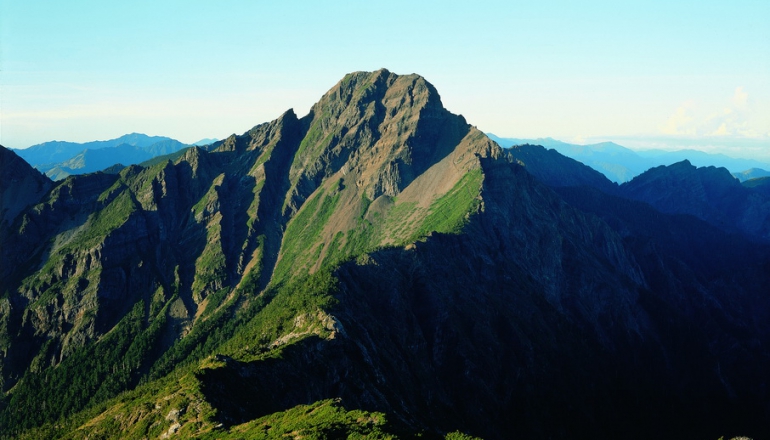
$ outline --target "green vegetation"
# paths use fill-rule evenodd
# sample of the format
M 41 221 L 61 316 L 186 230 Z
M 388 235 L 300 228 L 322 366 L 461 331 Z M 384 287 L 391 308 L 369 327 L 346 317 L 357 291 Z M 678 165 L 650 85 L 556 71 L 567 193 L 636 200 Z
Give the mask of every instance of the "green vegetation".
M 311 125 L 307 134 L 301 142 L 295 154 L 295 163 L 300 164 L 304 164 L 315 159 L 330 143 L 335 134 L 334 132 L 324 133 L 323 121 L 329 118 L 328 112 L 321 115 L 321 118 L 316 118 Z M 299 177 L 299 174 L 292 177 L 292 184 L 296 184 Z
M 385 220 L 383 229 L 389 233 L 390 238 L 400 243 L 412 241 L 418 237 L 417 230 L 417 223 L 425 217 L 425 209 L 418 207 L 416 202 L 400 202 L 395 198 L 393 207 L 389 211 Z
M 139 164 L 141 166 L 147 168 L 155 166 L 159 164 L 164 164 L 168 162 L 168 161 L 175 162 L 180 158 L 186 155 L 188 151 L 198 147 L 188 147 L 169 154 L 155 157 Z
M 215 349 L 232 336 L 236 328 L 243 323 L 244 316 L 254 312 L 268 299 L 263 296 L 259 297 L 251 309 L 233 317 L 240 298 L 240 292 L 235 292 L 230 298 L 204 319 L 198 320 L 192 330 L 185 337 L 178 340 L 157 360 L 150 370 L 149 379 L 158 379 L 181 367 L 197 364 L 200 360 L 213 353 Z
M 384 216 L 377 213 L 367 216 L 371 202 L 364 194 L 362 201 L 362 212 L 355 227 L 345 232 L 337 232 L 329 245 L 323 266 L 334 267 L 341 262 L 378 249 L 382 243 L 389 241 L 395 245 L 400 246 L 420 239 L 432 232 L 450 233 L 455 234 L 460 232 L 467 222 L 469 215 L 477 210 L 480 204 L 479 191 L 483 176 L 480 169 L 469 172 L 447 193 L 433 202 L 429 209 L 419 208 L 415 202 L 400 202 L 396 199 Z
M 468 214 L 476 211 L 480 203 L 479 190 L 483 177 L 481 169 L 475 169 L 466 173 L 457 184 L 447 193 L 432 203 L 427 216 L 416 233 L 417 236 L 424 236 L 433 231 L 445 233 L 459 233 L 467 222 Z
M 329 219 L 333 213 L 339 200 L 340 194 L 326 195 L 322 187 L 305 203 L 297 215 L 288 225 L 284 237 L 281 259 L 276 267 L 273 278 L 275 283 L 285 282 L 290 273 L 303 269 L 307 269 L 315 262 L 307 251 L 314 244 L 318 243 L 321 233 L 327 225 Z
M 314 319 L 318 311 L 328 311 L 336 305 L 338 301 L 333 297 L 338 288 L 338 282 L 329 271 L 320 271 L 311 275 L 300 278 L 288 285 L 276 288 L 270 288 L 260 296 L 249 300 L 247 305 L 236 315 L 236 319 L 243 323 L 227 342 L 222 345 L 219 350 L 241 361 L 250 361 L 259 359 L 269 351 L 271 343 L 280 337 L 295 330 L 303 330 L 306 335 L 315 334 L 322 337 L 328 336 L 329 332 Z M 309 316 L 304 329 L 296 329 L 294 319 L 301 315 Z
M 148 363 L 165 321 L 163 315 L 149 325 L 145 325 L 144 304 L 141 300 L 118 324 L 115 329 L 98 342 L 84 346 L 67 357 L 55 368 L 48 368 L 39 372 L 28 372 L 13 390 L 5 410 L 0 413 L 0 426 L 13 427 L 12 433 L 57 420 L 104 401 L 137 384 Z
M 445 437 L 446 440 L 482 440 L 478 437 L 471 436 L 469 435 L 458 431 L 447 434 Z
M 323 400 L 310 405 L 300 405 L 289 410 L 269 415 L 241 425 L 235 426 L 227 431 L 219 430 L 211 432 L 200 438 L 207 439 L 273 439 L 294 438 L 317 439 L 393 439 L 398 438 L 389 425 L 385 414 L 377 412 L 370 412 L 359 410 L 347 410 L 336 400 Z
M 355 228 L 337 232 L 326 246 L 323 234 L 340 201 L 342 186 L 338 183 L 334 192 L 321 189 L 311 196 L 285 230 L 281 259 L 268 291 L 255 293 L 261 269 L 260 263 L 244 276 L 237 290 L 226 287 L 225 261 L 221 243 L 221 224 L 214 219 L 207 227 L 207 245 L 197 259 L 192 291 L 197 302 L 206 297 L 205 309 L 186 335 L 166 347 L 162 342 L 169 329 L 170 304 L 179 301 L 178 284 L 171 294 L 160 287 L 133 307 L 107 335 L 73 350 L 56 368 L 49 367 L 60 340 L 43 341 L 30 369 L 9 395 L 0 412 L 0 425 L 13 427 L 10 435 L 46 432 L 49 427 L 86 420 L 113 407 L 132 413 L 138 420 L 132 430 L 137 436 L 158 436 L 167 429 L 148 399 L 157 397 L 161 384 L 168 393 L 180 391 L 172 382 L 191 375 L 203 365 L 216 369 L 207 359 L 215 353 L 224 353 L 246 363 L 280 355 L 282 348 L 311 336 L 327 338 L 333 330 L 326 317 L 336 304 L 337 281 L 330 273 L 339 262 L 378 248 L 383 241 L 395 238 L 397 244 L 420 238 L 431 231 L 458 232 L 478 204 L 477 195 L 482 176 L 480 169 L 465 175 L 455 187 L 421 213 L 415 203 L 394 203 L 384 211 L 369 213 L 372 202 L 363 194 Z M 41 270 L 22 284 L 41 293 L 36 301 L 42 307 L 63 296 L 66 302 L 77 301 L 99 285 L 101 270 L 93 268 L 80 277 L 61 278 L 56 274 L 74 258 L 79 259 L 142 208 L 134 197 L 137 190 L 152 191 L 153 182 L 169 163 L 160 163 L 151 169 L 141 169 L 130 182 L 117 181 L 98 198 L 103 207 L 88 218 L 88 227 L 54 251 Z M 315 427 L 321 437 L 335 433 L 353 437 L 388 438 L 393 435 L 382 429 L 383 423 L 359 423 L 368 413 L 349 411 L 327 400 L 295 411 L 305 411 L 309 419 L 296 425 L 279 422 L 265 424 L 257 421 L 224 434 L 235 436 L 260 430 L 268 437 Z M 98 433 L 114 438 L 126 425 L 109 417 L 98 423 Z M 192 209 L 198 215 L 216 195 L 215 185 Z M 85 310 L 78 326 L 95 322 L 98 310 Z M 317 273 L 297 277 L 323 257 L 325 262 Z M 196 422 L 199 428 L 211 425 L 213 409 Z M 185 395 L 194 395 L 194 378 Z M 264 247 L 264 236 L 260 236 L 258 250 Z
M 53 426 L 70 426 L 70 430 L 106 411 L 119 411 L 123 416 L 102 417 L 88 430 L 106 438 L 142 438 L 147 435 L 156 436 L 168 428 L 163 419 L 170 409 L 196 407 L 197 414 L 187 416 L 195 422 L 184 428 L 189 433 L 213 425 L 214 410 L 201 401 L 200 385 L 193 375 L 200 368 L 218 368 L 208 358 L 218 351 L 248 361 L 280 355 L 281 347 L 272 348 L 270 343 L 295 329 L 295 317 L 302 315 L 309 316 L 304 331 L 323 337 L 328 336 L 328 330 L 313 318 L 320 311 L 329 310 L 336 305 L 337 280 L 327 271 L 322 271 L 244 300 L 240 291 L 236 291 L 205 319 L 198 321 L 189 335 L 179 340 L 150 367 L 162 330 L 166 324 L 169 305 L 176 300 L 176 295 L 169 298 L 158 317 L 147 320 L 144 301 L 139 301 L 114 330 L 97 343 L 88 345 L 71 355 L 55 368 L 48 368 L 39 373 L 28 373 L 14 390 L 6 408 L 0 415 L 0 425 L 17 427 L 4 435 L 16 435 L 26 430 L 29 437 L 55 438 Z M 142 421 L 131 427 L 133 435 L 127 436 L 121 417 L 130 417 Z M 172 398 L 159 400 L 164 403 L 158 411 L 156 400 L 165 395 Z M 291 343 L 302 339 L 298 338 L 285 341 Z M 124 393 L 137 385 L 136 390 Z
M 219 218 L 215 218 L 207 227 L 207 240 L 205 248 L 195 262 L 196 271 L 192 287 L 193 298 L 198 302 L 202 301 L 205 297 L 208 290 L 217 290 L 227 283 L 226 262 L 224 253 L 222 248 L 221 233 L 221 226 L 219 222 Z M 222 217 L 218 213 L 216 217 Z
M 314 108 L 315 116 L 299 146 L 292 132 L 285 148 L 296 148 L 289 176 L 277 176 L 308 198 L 287 224 L 272 199 L 286 200 L 283 183 L 265 193 L 262 165 L 269 161 L 281 135 L 228 139 L 240 147 L 265 145 L 260 151 L 211 153 L 189 148 L 120 170 L 118 175 L 67 178 L 47 198 L 24 217 L 24 225 L 42 238 L 24 237 L 36 254 L 23 262 L 29 267 L 14 269 L 12 286 L 0 293 L 0 345 L 4 358 L 17 363 L 1 373 L 5 393 L 0 398 L 0 438 L 157 438 L 166 433 L 180 437 L 233 438 L 386 438 L 413 437 L 394 430 L 382 413 L 347 408 L 333 399 L 300 406 L 224 429 L 214 399 L 206 400 L 208 374 L 228 373 L 232 362 L 272 362 L 309 343 L 335 338 L 341 328 L 334 313 L 338 305 L 339 283 L 332 273 L 340 263 L 387 245 L 403 245 L 435 231 L 458 233 L 477 206 L 481 171 L 474 171 L 429 207 L 393 199 L 370 200 L 354 182 L 323 181 L 320 186 L 299 180 L 340 162 L 331 150 L 345 129 L 375 145 L 374 76 L 358 76 L 352 94 L 341 99 L 329 94 L 329 102 Z M 335 217 L 343 203 L 359 211 Z M 347 110 L 354 117 L 340 125 L 336 118 Z M 467 439 L 457 432 L 447 438 Z M 281 162 L 290 150 L 279 151 Z M 275 174 L 283 163 L 266 171 Z M 225 188 L 236 192 L 225 198 Z
M 293 274 L 306 272 L 323 257 L 322 267 L 331 268 L 346 260 L 379 249 L 384 242 L 399 246 L 424 238 L 432 232 L 458 234 L 467 222 L 470 214 L 478 210 L 480 203 L 479 192 L 483 178 L 482 169 L 474 169 L 465 174 L 456 185 L 445 194 L 434 201 L 428 209 L 420 208 L 413 202 L 394 202 L 381 216 L 380 212 L 368 214 L 372 201 L 362 194 L 361 211 L 354 227 L 346 231 L 338 231 L 328 244 L 324 244 L 324 239 L 321 235 L 336 207 L 340 194 L 325 195 L 323 188 L 309 199 L 287 227 L 282 250 L 283 254 L 274 274 L 274 282 L 282 282 Z
M 21 289 L 37 294 L 30 307 L 46 306 L 53 301 L 63 297 L 65 302 L 72 305 L 87 292 L 95 292 L 101 276 L 101 267 L 93 267 L 79 277 L 69 276 L 66 272 L 83 261 L 91 261 L 89 253 L 109 236 L 128 222 L 129 218 L 140 208 L 128 190 L 119 181 L 100 195 L 96 204 L 96 210 L 88 216 L 83 225 L 61 233 L 52 239 L 50 254 L 41 269 L 21 281 Z M 56 203 L 53 196 L 49 204 Z M 78 298 L 73 297 L 74 292 Z
M 104 239 L 108 234 L 124 224 L 137 209 L 137 204 L 132 198 L 130 192 L 124 191 L 117 195 L 111 203 L 104 208 L 95 212 L 90 219 L 88 226 L 79 238 L 78 243 L 80 249 L 90 249 Z

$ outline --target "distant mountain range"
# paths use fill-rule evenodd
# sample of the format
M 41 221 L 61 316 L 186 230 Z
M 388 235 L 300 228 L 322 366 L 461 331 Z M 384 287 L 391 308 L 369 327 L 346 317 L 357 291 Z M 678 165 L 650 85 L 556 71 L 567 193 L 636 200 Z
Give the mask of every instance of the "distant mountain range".
M 761 178 L 770 176 L 770 171 L 758 168 L 751 168 L 750 169 L 737 173 L 733 171 L 732 175 L 742 182 L 744 182 L 753 179 Z
M 138 133 L 131 133 L 112 140 L 81 143 L 53 141 L 35 145 L 25 149 L 14 150 L 16 154 L 24 159 L 31 165 L 56 181 L 73 174 L 83 174 L 102 170 L 117 164 L 125 166 L 138 164 L 157 156 L 173 153 L 189 146 L 171 138 L 159 136 L 149 136 Z
M 740 233 L 770 241 L 770 197 L 767 197 L 770 184 L 770 177 L 755 178 L 741 183 L 724 167 L 697 167 L 687 160 L 668 165 L 654 167 L 620 185 L 612 182 L 599 172 L 574 159 L 566 157 L 552 149 L 526 144 L 508 148 L 508 153 L 530 173 L 551 187 L 593 187 L 605 193 L 645 202 L 664 213 L 692 215 L 730 233 Z
M 204 146 L 212 144 L 218 141 L 220 139 L 209 138 L 205 138 L 191 144 L 193 146 Z
M 611 180 L 617 183 L 623 183 L 651 168 L 662 165 L 669 165 L 686 160 L 695 166 L 704 167 L 709 166 L 724 167 L 732 173 L 739 179 L 746 180 L 743 173 L 750 169 L 758 169 L 755 173 L 767 172 L 763 169 L 770 169 L 770 164 L 755 160 L 734 158 L 721 154 L 712 154 L 690 149 L 675 151 L 653 150 L 643 150 L 635 151 L 612 142 L 607 142 L 585 145 L 572 144 L 549 138 L 528 139 L 510 138 L 504 138 L 488 133 L 487 135 L 501 146 L 507 148 L 516 145 L 533 144 L 556 150 L 563 155 L 579 161 L 602 173 Z

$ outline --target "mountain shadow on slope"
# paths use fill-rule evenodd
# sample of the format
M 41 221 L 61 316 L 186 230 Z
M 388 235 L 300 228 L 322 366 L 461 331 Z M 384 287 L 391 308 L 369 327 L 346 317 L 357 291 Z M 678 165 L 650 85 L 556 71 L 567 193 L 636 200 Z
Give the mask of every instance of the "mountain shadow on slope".
M 0 232 L 4 229 L 2 224 L 10 225 L 14 220 L 25 208 L 38 202 L 53 185 L 49 179 L 30 166 L 12 150 L 6 148 L 0 144 Z
M 612 195 L 618 191 L 618 185 L 612 182 L 599 172 L 594 169 L 575 160 L 567 157 L 552 149 L 546 150 L 544 146 L 526 144 L 509 147 L 506 151 L 531 174 L 544 183 L 552 187 L 579 186 L 592 186 Z
M 693 215 L 729 232 L 742 232 L 755 237 L 766 240 L 770 238 L 770 199 L 760 192 L 748 190 L 724 168 L 706 167 L 696 168 L 687 160 L 668 166 L 662 166 L 651 169 L 621 186 L 621 194 L 625 197 L 646 202 L 663 212 Z
M 664 215 L 643 203 L 612 197 L 585 185 L 553 191 L 462 118 L 445 110 L 435 89 L 418 75 L 399 76 L 383 70 L 349 74 L 320 99 L 306 118 L 291 112 L 242 134 L 145 166 L 129 166 L 116 175 L 100 173 L 66 178 L 18 216 L 0 244 L 3 259 L 13 262 L 0 272 L 9 292 L 0 298 L 0 349 L 4 393 L 0 417 L 3 433 L 34 435 L 51 426 L 67 435 L 154 437 L 178 429 L 181 436 L 237 434 L 241 423 L 303 403 L 340 397 L 346 406 L 382 411 L 413 431 L 432 435 L 459 429 L 490 438 L 651 438 L 711 437 L 734 432 L 760 437 L 767 431 L 768 313 L 768 251 L 756 243 L 739 241 L 723 255 L 693 256 L 686 252 L 705 233 L 704 246 L 728 246 L 733 237 L 693 217 Z M 582 183 L 591 182 L 590 171 L 565 163 L 565 170 L 582 169 Z

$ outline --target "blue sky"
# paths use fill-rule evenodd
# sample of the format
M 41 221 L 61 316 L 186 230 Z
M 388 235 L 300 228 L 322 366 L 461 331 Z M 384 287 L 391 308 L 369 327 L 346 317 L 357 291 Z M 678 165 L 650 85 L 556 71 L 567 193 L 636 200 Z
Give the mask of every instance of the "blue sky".
M 170 136 L 186 142 L 243 132 L 293 107 L 300 116 L 347 72 L 385 67 L 396 73 L 420 73 L 438 88 L 446 107 L 486 132 L 518 138 L 552 137 L 577 142 L 602 138 L 645 139 L 697 139 L 708 150 L 770 158 L 770 1 L 532 2 L 364 1 L 133 1 L 129 2 L 0 0 L 0 144 L 17 149 L 48 140 L 84 141 L 113 138 L 131 132 Z M 752 151 L 741 149 L 740 139 L 751 139 Z

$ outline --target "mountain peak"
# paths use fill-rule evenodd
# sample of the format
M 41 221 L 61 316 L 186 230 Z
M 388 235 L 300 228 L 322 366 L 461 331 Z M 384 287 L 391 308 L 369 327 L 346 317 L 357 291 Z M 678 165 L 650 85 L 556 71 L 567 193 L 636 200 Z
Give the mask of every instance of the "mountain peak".
M 667 166 L 663 165 L 652 168 L 633 179 L 629 184 L 638 179 L 638 183 L 652 179 L 658 179 L 662 178 L 669 179 L 688 179 L 693 178 L 705 182 L 710 182 L 715 185 L 718 182 L 723 185 L 735 187 L 739 186 L 738 181 L 726 168 L 711 166 L 697 167 L 691 163 L 687 158 L 683 160 Z
M 749 192 L 726 168 L 710 166 L 706 167 L 696 167 L 687 159 L 668 166 L 658 166 L 647 171 L 621 186 L 621 190 L 626 197 L 646 202 L 663 212 L 693 215 L 718 227 L 728 230 L 741 230 L 752 235 L 767 236 L 767 230 L 765 224 L 769 211 L 763 201 L 758 201 L 749 197 Z
M 324 96 L 326 97 L 335 95 L 347 104 L 351 102 L 369 102 L 384 95 L 386 91 L 393 96 L 410 97 L 409 104 L 420 104 L 422 99 L 434 106 L 443 107 L 437 90 L 423 77 L 417 74 L 397 75 L 384 68 L 373 72 L 359 71 L 348 74 Z M 325 100 L 323 99 L 316 105 L 324 105 Z
M 302 119 L 306 134 L 297 152 L 297 158 L 291 171 L 292 197 L 296 201 L 302 200 L 320 184 L 321 180 L 344 168 L 344 173 L 354 171 L 357 176 L 357 185 L 366 189 L 369 198 L 373 199 L 382 194 L 393 196 L 436 161 L 444 157 L 471 129 L 463 118 L 444 109 L 436 89 L 420 75 L 397 75 L 384 69 L 373 72 L 355 72 L 347 75 L 323 96 Z
M 670 166 L 671 169 L 695 169 L 696 167 L 692 165 L 692 164 L 687 158 L 683 160 L 675 163 L 671 165 Z
M 115 438 L 231 436 L 378 436 L 377 427 L 388 426 L 429 436 L 460 430 L 487 438 L 591 438 L 622 437 L 657 438 L 685 431 L 697 438 L 733 430 L 727 423 L 709 423 L 720 415 L 748 414 L 748 434 L 767 420 L 768 395 L 757 391 L 768 372 L 768 260 L 765 247 L 735 247 L 732 237 L 691 217 L 669 219 L 644 205 L 589 188 L 613 185 L 589 168 L 543 147 L 525 145 L 506 152 L 461 117 L 444 109 L 435 88 L 419 75 L 399 75 L 383 70 L 348 74 L 300 119 L 291 109 L 276 119 L 202 148 L 194 147 L 110 174 L 100 173 L 66 178 L 0 227 L 0 430 L 8 437 L 38 438 L 52 435 Z M 649 179 L 669 190 L 686 190 L 678 201 L 714 195 L 707 184 L 687 186 L 682 179 Z M 0 170 L 16 171 L 0 149 Z M 685 163 L 656 172 L 677 176 Z M 345 432 L 348 419 L 362 428 Z M 715 396 L 702 405 L 700 395 Z

